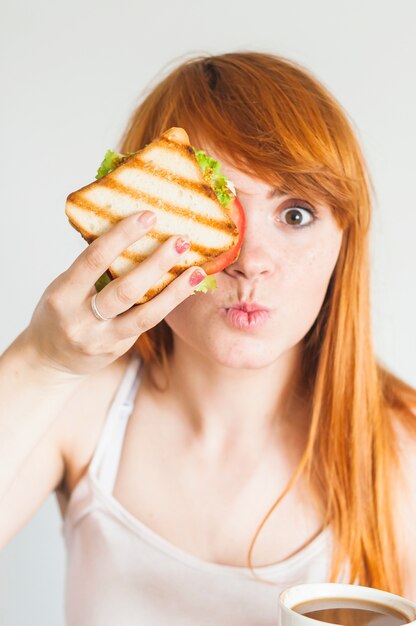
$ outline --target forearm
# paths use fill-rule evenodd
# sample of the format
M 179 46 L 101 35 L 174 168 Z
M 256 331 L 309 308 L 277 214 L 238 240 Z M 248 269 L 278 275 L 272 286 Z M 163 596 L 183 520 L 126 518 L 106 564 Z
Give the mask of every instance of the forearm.
M 25 339 L 23 332 L 11 345 L 0 358 L 0 500 L 12 482 L 17 472 L 29 453 L 31 452 L 59 414 L 60 410 L 82 381 L 83 377 L 65 374 L 41 364 L 35 352 Z

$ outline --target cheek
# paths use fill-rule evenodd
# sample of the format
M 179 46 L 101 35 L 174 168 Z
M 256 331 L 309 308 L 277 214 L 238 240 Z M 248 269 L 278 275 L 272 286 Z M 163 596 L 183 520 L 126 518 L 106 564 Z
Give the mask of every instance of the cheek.
M 312 250 L 289 260 L 285 270 L 283 280 L 287 286 L 292 285 L 297 287 L 303 293 L 311 291 L 311 292 L 320 291 L 325 288 L 328 283 L 334 269 L 337 257 L 322 251 L 316 250 Z
M 285 299 L 285 304 L 281 310 L 282 315 L 286 318 L 289 326 L 295 327 L 304 336 L 308 331 L 318 315 L 324 300 L 328 285 L 337 261 L 342 238 L 341 234 L 332 241 L 326 240 L 318 243 L 311 247 L 290 255 L 286 259 L 285 265 L 282 269 L 280 285 L 277 289 Z
M 177 334 L 183 338 L 187 336 L 193 336 L 197 337 L 203 334 L 202 330 L 204 327 L 204 321 L 212 308 L 212 302 L 210 306 L 212 296 L 205 294 L 195 294 L 186 299 L 166 316 L 165 320 L 170 328 Z

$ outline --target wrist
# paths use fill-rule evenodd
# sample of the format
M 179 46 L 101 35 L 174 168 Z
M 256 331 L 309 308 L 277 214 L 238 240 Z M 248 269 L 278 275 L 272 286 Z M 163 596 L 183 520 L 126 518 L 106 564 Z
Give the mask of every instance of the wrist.
M 28 329 L 25 329 L 8 348 L 2 357 L 11 363 L 8 364 L 15 370 L 16 375 L 22 378 L 22 383 L 28 375 L 31 380 L 35 380 L 41 384 L 48 386 L 75 385 L 84 379 L 86 375 L 77 374 L 61 369 L 49 359 L 41 351 L 31 339 Z

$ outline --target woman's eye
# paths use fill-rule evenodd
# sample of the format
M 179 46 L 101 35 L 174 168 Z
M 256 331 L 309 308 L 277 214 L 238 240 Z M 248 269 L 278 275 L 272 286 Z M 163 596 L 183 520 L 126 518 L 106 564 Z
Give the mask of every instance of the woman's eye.
M 308 209 L 300 207 L 291 207 L 284 210 L 280 213 L 279 220 L 285 224 L 290 226 L 301 227 L 306 226 L 314 222 L 314 215 L 311 209 Z

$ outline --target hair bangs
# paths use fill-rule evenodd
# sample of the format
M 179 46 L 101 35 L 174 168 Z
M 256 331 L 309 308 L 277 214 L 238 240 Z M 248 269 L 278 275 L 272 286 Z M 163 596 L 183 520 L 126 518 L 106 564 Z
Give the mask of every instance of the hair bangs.
M 279 189 L 282 193 L 299 195 L 312 202 L 326 203 L 331 207 L 340 226 L 344 228 L 356 218 L 357 209 L 351 201 L 362 187 L 365 173 L 358 145 L 353 136 L 340 106 L 329 92 L 293 62 L 259 53 L 237 53 L 215 57 L 203 57 L 190 60 L 175 70 L 149 94 L 137 111 L 122 141 L 122 151 L 130 152 L 141 148 L 171 126 L 181 126 L 188 132 L 192 144 L 199 149 L 212 147 L 243 172 L 256 177 Z M 142 131 L 142 137 L 134 131 L 135 123 Z

